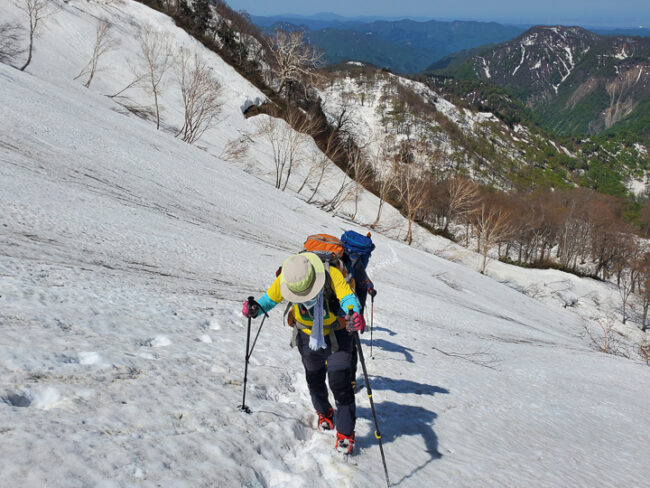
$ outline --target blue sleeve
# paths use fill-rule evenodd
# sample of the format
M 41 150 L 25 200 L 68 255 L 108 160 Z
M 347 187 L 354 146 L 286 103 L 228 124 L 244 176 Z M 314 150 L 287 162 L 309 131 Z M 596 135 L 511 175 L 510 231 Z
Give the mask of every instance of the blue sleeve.
M 347 314 L 349 305 L 351 305 L 355 313 L 361 313 L 360 305 L 357 299 L 354 294 L 350 294 L 343 297 L 340 301 L 340 305 L 343 311 Z
M 260 314 L 267 313 L 274 308 L 277 304 L 277 302 L 273 301 L 268 295 L 266 292 L 262 297 L 257 300 L 257 302 L 260 306 L 261 310 L 260 309 Z

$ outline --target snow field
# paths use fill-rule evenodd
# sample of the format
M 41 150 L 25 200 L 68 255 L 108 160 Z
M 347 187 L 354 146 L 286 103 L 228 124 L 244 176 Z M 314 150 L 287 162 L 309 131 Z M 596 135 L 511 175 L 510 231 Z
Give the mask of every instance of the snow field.
M 346 463 L 332 454 L 333 437 L 313 430 L 315 421 L 298 353 L 288 347 L 290 329 L 281 323 L 282 304 L 266 320 L 251 359 L 246 400 L 253 414 L 240 413 L 246 326 L 240 312 L 242 300 L 265 291 L 283 258 L 300 248 L 306 235 L 317 232 L 339 233 L 353 224 L 306 204 L 296 193 L 276 191 L 268 182 L 271 164 L 268 147 L 255 137 L 251 147 L 255 176 L 217 157 L 227 142 L 255 130 L 255 121 L 242 118 L 241 106 L 260 95 L 215 58 L 215 71 L 231 77 L 232 105 L 224 106 L 224 121 L 194 148 L 126 112 L 98 92 L 71 81 L 78 66 L 63 40 L 92 33 L 92 17 L 99 8 L 120 20 L 124 38 L 105 82 L 110 89 L 122 87 L 127 71 L 117 58 L 134 55 L 137 26 L 151 21 L 172 31 L 169 20 L 135 3 L 102 4 L 70 1 L 44 34 L 29 74 L 0 64 L 0 358 L 0 486 L 121 486 L 372 487 L 385 484 L 366 391 L 357 394 L 357 453 Z M 379 291 L 374 307 L 373 360 L 367 332 L 362 337 L 391 478 L 395 485 L 405 487 L 436 486 L 641 486 L 650 471 L 641 455 L 650 435 L 645 417 L 650 399 L 648 369 L 638 363 L 590 351 L 582 335 L 583 316 L 545 295 L 536 301 L 510 286 L 548 280 L 544 272 L 525 271 L 492 262 L 490 272 L 510 287 L 473 271 L 473 254 L 466 252 L 457 264 L 376 233 L 377 246 L 369 271 Z M 442 240 L 417 232 L 421 248 L 441 253 L 452 252 Z M 376 199 L 363 196 L 359 221 L 375 219 Z M 323 188 L 323 199 L 337 187 L 335 182 Z M 165 116 L 179 109 L 169 98 Z M 134 103 L 148 103 L 133 93 Z

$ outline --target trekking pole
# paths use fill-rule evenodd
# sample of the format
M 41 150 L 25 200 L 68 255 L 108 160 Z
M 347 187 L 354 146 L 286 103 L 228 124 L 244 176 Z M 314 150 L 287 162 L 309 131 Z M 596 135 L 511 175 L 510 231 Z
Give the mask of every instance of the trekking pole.
M 390 484 L 386 461 L 376 413 L 370 384 L 361 344 L 358 331 L 354 330 L 353 334 L 364 376 L 366 388 L 367 390 L 375 425 L 375 436 L 378 441 L 384 469 L 387 485 L 388 488 L 390 488 Z M 352 317 L 352 308 L 350 305 L 349 310 L 348 317 Z
M 253 350 L 255 346 L 263 325 L 265 320 L 268 316 L 268 315 L 262 307 L 258 304 L 257 304 L 262 311 L 264 315 L 261 322 L 260 327 L 259 327 L 252 345 L 249 350 L 247 354 L 247 361 L 249 360 L 252 355 Z M 249 297 L 249 299 L 251 298 L 253 297 Z
M 246 346 L 245 363 L 245 367 L 243 389 L 243 396 L 242 403 L 238 408 L 243 412 L 250 414 L 251 412 L 250 408 L 245 404 L 246 391 L 247 379 L 247 375 L 249 359 L 249 353 L 250 337 L 252 317 L 250 315 L 248 318 L 247 337 Z M 248 296 L 248 303 L 249 311 L 254 300 L 254 296 Z
M 243 390 L 243 396 L 242 403 L 239 407 L 240 410 L 248 414 L 252 413 L 249 407 L 245 403 L 247 379 L 247 374 L 249 361 L 265 320 L 268 316 L 266 312 L 260 308 L 264 314 L 264 317 L 257 332 L 253 345 L 249 349 L 250 343 L 250 337 L 252 317 L 248 316 L 247 339 L 246 344 L 245 367 Z M 249 310 L 253 309 L 255 305 L 260 306 L 255 301 L 253 296 L 249 296 L 247 301 Z
M 374 308 L 374 295 L 371 295 L 371 314 L 370 333 L 371 331 L 370 345 L 371 359 L 374 359 L 373 354 L 373 328 Z

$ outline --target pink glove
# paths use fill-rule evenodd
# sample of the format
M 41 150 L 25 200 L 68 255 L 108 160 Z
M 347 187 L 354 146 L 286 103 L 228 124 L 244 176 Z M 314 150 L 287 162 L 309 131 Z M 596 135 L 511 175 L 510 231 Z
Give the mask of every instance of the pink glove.
M 349 331 L 357 331 L 361 333 L 365 331 L 366 324 L 363 316 L 355 312 L 352 316 L 350 321 L 348 323 L 348 327 L 347 327 Z
M 248 301 L 246 301 L 243 306 L 242 309 L 242 314 L 244 317 L 251 318 L 256 318 L 259 313 L 259 306 L 256 302 L 252 302 L 253 304 L 250 308 L 249 305 Z

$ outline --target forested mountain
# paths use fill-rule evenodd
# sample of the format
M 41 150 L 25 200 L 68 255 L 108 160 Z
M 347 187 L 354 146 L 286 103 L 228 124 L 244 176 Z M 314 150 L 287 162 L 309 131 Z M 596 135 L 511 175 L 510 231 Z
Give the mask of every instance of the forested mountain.
M 496 46 L 459 55 L 432 66 L 430 71 L 463 79 L 480 79 L 503 86 L 532 109 L 543 126 L 563 134 L 597 134 L 605 132 L 613 134 L 626 134 L 629 140 L 639 139 L 648 142 L 650 137 L 650 37 L 602 36 L 578 27 L 540 26 L 532 28 L 513 40 Z
M 278 27 L 303 30 L 312 44 L 323 51 L 329 64 L 335 64 L 342 61 L 355 60 L 366 62 L 401 73 L 412 73 L 421 71 L 437 60 L 451 53 L 484 45 L 502 42 L 518 35 L 524 30 L 518 27 L 502 25 L 494 22 L 481 22 L 463 21 L 445 22 L 432 20 L 424 22 L 409 20 L 380 20 L 371 22 L 313 19 L 304 19 L 254 16 L 251 20 L 268 32 L 274 31 Z

